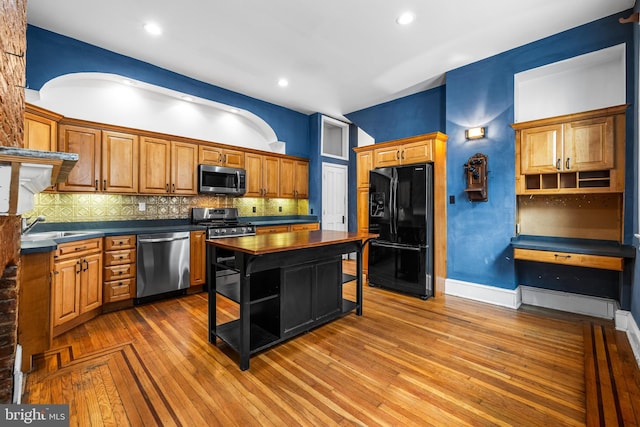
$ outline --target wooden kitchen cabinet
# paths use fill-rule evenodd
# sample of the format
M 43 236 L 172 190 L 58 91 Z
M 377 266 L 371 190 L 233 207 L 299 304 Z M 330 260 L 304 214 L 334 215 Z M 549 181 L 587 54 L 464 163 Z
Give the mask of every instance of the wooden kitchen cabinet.
M 232 150 L 213 146 L 199 145 L 199 163 L 204 164 L 228 167 L 244 168 L 245 164 L 245 153 L 238 150 Z
M 103 300 L 106 310 L 117 309 L 125 304 L 113 304 L 113 303 L 132 302 L 136 294 L 136 264 L 137 256 L 135 235 L 123 235 L 121 236 L 108 236 L 104 238 L 104 258 L 103 281 Z
M 102 238 L 97 238 L 59 244 L 57 249 L 54 253 L 54 260 L 51 310 L 52 336 L 56 336 L 99 314 L 102 303 Z
M 540 194 L 622 192 L 624 187 L 624 128 L 626 105 L 513 124 L 512 126 L 516 131 L 516 194 Z
M 374 149 L 373 159 L 374 167 L 382 167 L 429 162 L 433 160 L 432 147 L 432 140 L 421 141 L 381 147 Z
M 27 372 L 32 369 L 32 356 L 48 350 L 51 345 L 51 287 L 53 260 L 51 252 L 42 252 L 40 253 L 24 254 L 20 256 L 21 270 L 21 280 L 19 292 L 18 342 L 22 347 L 22 371 Z
M 58 135 L 59 151 L 79 154 L 79 159 L 75 166 L 69 174 L 67 180 L 63 183 L 58 184 L 58 190 L 65 192 L 89 192 L 138 193 L 138 136 L 129 134 L 67 124 L 60 124 Z
M 280 158 L 280 177 L 279 181 L 280 185 L 279 193 L 279 197 L 284 198 L 299 198 L 303 199 L 308 198 L 308 161 L 289 158 Z
M 57 123 L 62 116 L 56 114 L 36 107 L 27 105 L 25 109 L 24 120 L 24 148 L 29 149 L 45 151 L 58 151 L 57 146 L 57 140 L 58 136 Z
M 291 230 L 289 230 L 289 225 L 275 225 L 271 226 L 260 226 L 256 227 L 256 235 L 268 234 L 273 233 L 287 232 Z
M 206 281 L 206 231 L 204 230 L 190 231 L 190 279 L 191 285 L 203 285 Z
M 263 197 L 274 198 L 279 197 L 280 177 L 280 158 L 273 156 L 264 155 L 253 153 L 245 153 L 246 182 L 247 186 L 246 197 Z
M 147 194 L 197 195 L 197 177 L 196 172 L 198 157 L 198 146 L 193 144 L 166 140 L 148 137 L 142 137 L 140 141 L 140 193 Z

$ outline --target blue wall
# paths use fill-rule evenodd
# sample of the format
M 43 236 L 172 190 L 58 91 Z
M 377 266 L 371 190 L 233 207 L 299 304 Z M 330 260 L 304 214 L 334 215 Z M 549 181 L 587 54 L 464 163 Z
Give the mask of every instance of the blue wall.
M 347 118 L 374 138 L 377 143 L 436 131 L 445 132 L 445 85 L 392 101 L 347 114 Z
M 286 142 L 287 154 L 309 158 L 311 149 L 309 141 L 309 120 L 307 115 L 196 80 L 132 58 L 128 57 L 33 26 L 27 26 L 27 39 L 26 72 L 27 84 L 30 89 L 39 90 L 47 81 L 65 74 L 81 72 L 100 72 L 117 74 L 137 80 L 207 99 L 250 111 L 265 120 L 274 130 L 279 140 Z
M 448 204 L 448 278 L 510 289 L 517 287 L 510 240 L 515 233 L 515 157 L 514 132 L 510 126 L 514 120 L 514 74 L 522 71 L 625 42 L 631 47 L 633 41 L 631 26 L 620 25 L 617 18 L 630 15 L 626 12 L 602 19 L 512 50 L 449 72 L 446 77 L 446 86 L 348 114 L 348 118 L 379 142 L 434 131 L 444 131 L 449 137 L 447 144 L 447 180 L 448 194 L 455 196 L 455 204 Z M 489 202 L 469 202 L 463 190 L 465 185 L 463 167 L 469 157 L 478 152 L 487 153 L 489 160 Z M 464 128 L 481 125 L 487 127 L 487 138 L 475 141 L 465 141 Z M 633 203 L 626 203 L 625 242 L 630 243 Z M 627 174 L 627 201 L 635 200 L 635 187 L 632 173 Z M 632 132 L 633 124 L 628 125 L 627 157 L 633 156 Z M 628 72 L 628 103 L 634 103 L 632 72 Z M 633 59 L 628 53 L 627 60 L 629 70 L 633 70 Z M 418 105 L 423 110 L 421 119 L 414 114 Z M 443 128 L 442 117 L 446 120 Z M 441 96 L 445 97 L 443 106 Z

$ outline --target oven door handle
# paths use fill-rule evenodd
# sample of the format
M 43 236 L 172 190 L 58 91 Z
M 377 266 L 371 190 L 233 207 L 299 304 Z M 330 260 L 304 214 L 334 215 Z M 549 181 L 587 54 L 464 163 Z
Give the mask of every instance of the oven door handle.
M 370 245 L 388 248 L 399 249 L 403 250 L 416 251 L 418 252 L 426 248 L 426 246 L 413 246 L 398 244 L 396 244 L 388 242 L 384 242 L 377 240 L 372 240 L 371 242 L 370 240 Z

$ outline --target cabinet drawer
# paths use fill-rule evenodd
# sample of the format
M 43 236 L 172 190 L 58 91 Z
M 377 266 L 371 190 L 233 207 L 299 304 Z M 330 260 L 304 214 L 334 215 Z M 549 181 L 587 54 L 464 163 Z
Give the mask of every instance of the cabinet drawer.
M 135 248 L 136 242 L 136 235 L 126 235 L 124 236 L 111 236 L 105 237 L 105 251 L 122 249 L 129 248 Z
M 292 224 L 290 227 L 291 231 L 302 231 L 319 230 L 319 223 L 305 223 L 303 224 Z
M 90 239 L 64 243 L 59 244 L 55 252 L 54 257 L 56 260 L 60 260 L 71 257 L 80 256 L 102 250 L 102 238 L 97 238 L 93 239 Z
M 131 278 L 126 279 L 108 282 L 104 283 L 104 302 L 106 303 L 120 301 L 129 299 L 133 297 L 135 293 L 135 279 Z
M 514 248 L 514 259 L 559 264 L 602 269 L 619 271 L 623 271 L 624 262 L 624 258 L 607 256 L 581 254 L 565 252 L 548 251 Z
M 123 265 L 109 266 L 104 268 L 104 282 L 109 281 L 135 277 L 136 271 L 135 264 L 127 264 Z
M 261 235 L 259 234 L 263 234 L 285 232 L 289 231 L 289 226 L 287 225 L 281 225 L 277 226 L 262 226 L 256 227 L 256 234 Z
M 120 265 L 124 264 L 135 263 L 136 259 L 136 249 L 124 249 L 126 250 L 113 251 L 109 251 L 105 252 L 104 261 L 104 265 L 107 266 Z

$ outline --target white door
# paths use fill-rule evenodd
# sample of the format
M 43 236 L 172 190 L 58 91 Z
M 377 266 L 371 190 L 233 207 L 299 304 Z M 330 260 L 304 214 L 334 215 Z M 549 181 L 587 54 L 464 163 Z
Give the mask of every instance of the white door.
M 321 222 L 323 230 L 331 230 L 348 231 L 347 218 L 347 199 L 348 169 L 346 165 L 341 165 L 329 163 L 322 163 L 322 220 Z

